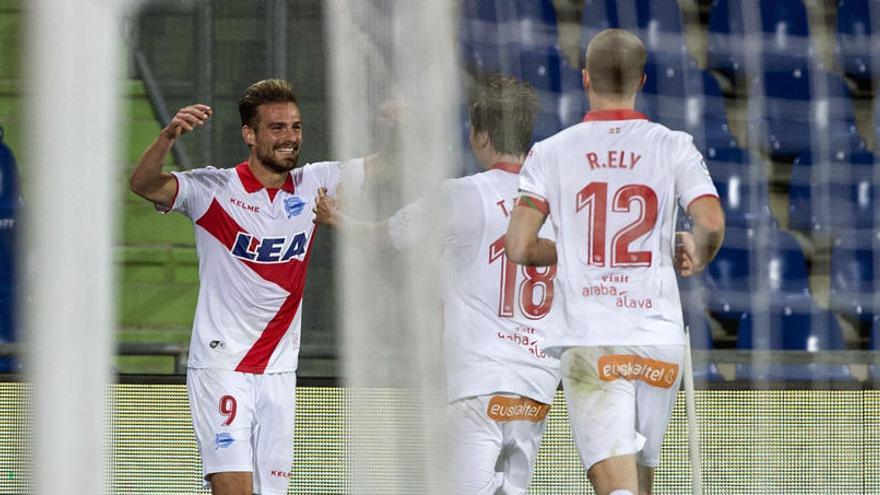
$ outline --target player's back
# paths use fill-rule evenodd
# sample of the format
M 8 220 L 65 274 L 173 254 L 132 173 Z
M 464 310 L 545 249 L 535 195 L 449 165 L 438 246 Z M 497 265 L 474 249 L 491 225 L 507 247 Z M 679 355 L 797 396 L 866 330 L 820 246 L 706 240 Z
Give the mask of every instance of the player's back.
M 676 278 L 672 263 L 677 198 L 681 198 L 684 207 L 696 197 L 715 192 L 701 156 L 694 147 L 690 136 L 651 122 L 635 111 L 616 110 L 590 112 L 585 121 L 535 145 L 527 160 L 521 188 L 545 198 L 556 237 L 560 274 L 557 285 L 559 302 L 564 308 L 566 336 L 553 344 L 570 345 L 589 343 L 597 345 L 664 344 L 682 344 L 682 318 Z
M 444 292 L 449 399 L 499 392 L 517 393 L 544 402 L 551 402 L 558 382 L 558 362 L 544 353 L 544 338 L 554 292 L 555 267 L 521 267 L 508 261 L 504 251 L 504 236 L 518 187 L 518 165 L 500 164 L 485 172 L 446 182 L 451 206 L 450 231 L 444 246 L 446 282 Z M 550 238 L 552 234 L 548 227 L 541 234 Z

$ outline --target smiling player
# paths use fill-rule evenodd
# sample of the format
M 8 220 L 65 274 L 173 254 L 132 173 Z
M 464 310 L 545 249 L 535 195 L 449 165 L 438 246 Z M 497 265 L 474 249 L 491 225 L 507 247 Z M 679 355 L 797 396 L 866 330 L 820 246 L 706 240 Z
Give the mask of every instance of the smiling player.
M 295 388 L 300 336 L 303 288 L 315 230 L 313 208 L 318 190 L 333 196 L 344 172 L 356 188 L 364 180 L 365 160 L 297 165 L 302 139 L 302 124 L 294 90 L 285 80 L 264 80 L 250 85 L 239 100 L 242 138 L 251 150 L 248 159 L 229 169 L 207 167 L 184 172 L 162 173 L 163 162 L 175 141 L 182 135 L 204 125 L 213 113 L 209 106 L 198 104 L 182 108 L 143 154 L 130 178 L 131 190 L 153 203 L 162 211 L 176 210 L 193 220 L 199 261 L 200 288 L 189 352 L 187 386 L 194 427 L 205 476 L 215 494 L 287 494 L 291 466 L 295 407 Z

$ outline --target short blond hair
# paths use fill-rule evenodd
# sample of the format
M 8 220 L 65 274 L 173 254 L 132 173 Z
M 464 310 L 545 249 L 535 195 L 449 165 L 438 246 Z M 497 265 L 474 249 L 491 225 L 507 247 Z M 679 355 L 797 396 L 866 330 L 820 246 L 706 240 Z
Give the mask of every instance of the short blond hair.
M 606 29 L 595 36 L 590 42 L 586 51 L 586 70 L 589 74 L 591 87 L 594 93 L 618 97 L 628 97 L 633 95 L 639 90 L 647 57 L 647 53 L 644 45 L 639 38 L 625 30 L 615 29 Z

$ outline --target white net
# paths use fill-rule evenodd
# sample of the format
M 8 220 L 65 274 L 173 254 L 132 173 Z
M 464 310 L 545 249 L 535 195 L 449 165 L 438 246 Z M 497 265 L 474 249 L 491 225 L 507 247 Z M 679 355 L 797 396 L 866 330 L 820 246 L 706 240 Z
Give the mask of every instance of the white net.
M 442 334 L 442 309 L 438 281 L 439 257 L 428 248 L 397 252 L 389 248 L 388 233 L 381 231 L 374 236 L 341 235 L 341 294 L 344 376 L 348 391 L 351 493 L 444 493 L 444 408 Z M 438 184 L 455 164 L 454 131 L 458 101 L 452 38 L 453 6 L 450 2 L 431 2 L 385 1 L 340 0 L 332 3 L 327 13 L 332 64 L 333 135 L 336 155 L 351 156 L 380 152 L 378 163 L 370 164 L 372 177 L 359 195 L 342 188 L 343 210 L 362 220 L 380 221 Z M 439 246 L 439 228 L 425 245 Z

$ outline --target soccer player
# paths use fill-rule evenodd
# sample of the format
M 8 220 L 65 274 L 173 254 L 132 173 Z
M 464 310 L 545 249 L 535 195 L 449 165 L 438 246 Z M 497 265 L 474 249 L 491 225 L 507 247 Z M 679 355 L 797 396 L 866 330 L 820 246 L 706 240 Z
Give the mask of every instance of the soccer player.
M 558 360 L 544 353 L 545 328 L 554 295 L 555 267 L 522 267 L 508 261 L 504 248 L 504 236 L 518 185 L 518 174 L 531 140 L 532 129 L 538 107 L 538 98 L 530 85 L 507 76 L 492 74 L 477 83 L 470 102 L 470 146 L 485 171 L 474 175 L 446 181 L 440 195 L 423 198 L 403 208 L 385 223 L 365 226 L 339 215 L 330 201 L 318 201 L 318 219 L 344 231 L 375 229 L 399 250 L 410 248 L 423 239 L 424 225 L 432 226 L 437 205 L 446 205 L 445 227 L 442 234 L 446 276 L 444 290 L 445 333 L 444 337 L 447 384 L 450 494 L 526 494 L 547 416 L 559 383 Z M 541 235 L 553 236 L 548 227 Z
M 520 177 L 520 194 L 507 231 L 506 247 L 509 260 L 524 265 L 548 266 L 558 262 L 557 299 L 561 329 L 548 337 L 547 348 L 561 352 L 562 378 L 575 442 L 594 489 L 600 495 L 650 494 L 662 441 L 678 393 L 685 340 L 676 271 L 685 276 L 700 272 L 715 255 L 723 240 L 724 216 L 705 163 L 688 134 L 667 129 L 634 110 L 636 94 L 644 82 L 645 48 L 639 39 L 626 31 L 610 29 L 597 34 L 588 46 L 583 81 L 591 108 L 582 122 L 532 146 Z M 675 234 L 676 199 L 693 219 L 692 233 Z M 539 238 L 539 229 L 549 216 L 557 242 Z
M 162 173 L 163 162 L 175 141 L 182 135 L 204 125 L 213 113 L 207 105 L 197 104 L 180 109 L 140 159 L 130 179 L 131 190 L 155 204 L 162 212 L 176 210 L 193 220 L 199 261 L 200 287 L 190 346 L 187 380 L 190 407 L 205 477 L 214 494 L 287 494 L 292 459 L 296 376 L 300 338 L 302 297 L 310 251 L 315 233 L 313 206 L 319 189 L 333 196 L 344 172 L 356 188 L 364 179 L 365 160 L 297 165 L 302 139 L 302 124 L 294 90 L 288 82 L 275 79 L 253 83 L 239 99 L 242 138 L 251 150 L 247 159 L 231 169 L 207 167 L 184 172 Z

